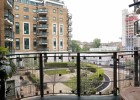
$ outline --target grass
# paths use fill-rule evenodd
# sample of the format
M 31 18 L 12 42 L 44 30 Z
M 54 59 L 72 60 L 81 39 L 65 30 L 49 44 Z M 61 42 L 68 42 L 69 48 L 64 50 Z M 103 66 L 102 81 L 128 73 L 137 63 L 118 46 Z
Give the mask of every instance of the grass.
M 60 75 L 68 74 L 71 72 L 65 69 L 58 69 L 60 70 L 56 69 L 58 70 L 45 70 L 45 73 L 49 75 L 62 74 Z

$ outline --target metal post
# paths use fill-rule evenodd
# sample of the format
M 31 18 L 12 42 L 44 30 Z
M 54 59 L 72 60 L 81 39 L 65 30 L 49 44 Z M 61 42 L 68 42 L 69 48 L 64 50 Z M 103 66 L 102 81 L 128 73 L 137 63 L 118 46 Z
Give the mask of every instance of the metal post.
M 80 53 L 77 53 L 77 94 L 80 98 L 81 90 L 81 83 L 80 80 L 81 82 L 80 73 Z
M 114 96 L 117 96 L 117 52 L 114 52 L 113 55 L 113 60 L 114 64 L 113 71 L 113 81 L 114 79 L 113 90 Z
M 134 80 L 134 86 L 138 86 L 138 51 L 134 51 L 134 73 L 135 71 Z
M 43 74 L 43 63 L 42 54 L 40 54 L 39 63 L 40 68 L 39 66 L 40 72 L 40 92 L 41 98 L 44 97 L 44 93 L 43 84 L 43 77 L 44 79 Z

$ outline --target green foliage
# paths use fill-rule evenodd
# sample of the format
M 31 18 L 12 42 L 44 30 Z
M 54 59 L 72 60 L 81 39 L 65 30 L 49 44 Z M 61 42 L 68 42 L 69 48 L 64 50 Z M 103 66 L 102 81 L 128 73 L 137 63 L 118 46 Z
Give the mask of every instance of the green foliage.
M 49 75 L 60 74 L 62 75 L 70 73 L 70 72 L 65 69 L 57 69 L 55 70 L 46 70 L 45 73 Z
M 13 60 L 7 57 L 6 57 L 6 54 L 8 54 L 9 53 L 7 48 L 4 48 L 4 47 L 0 47 L 0 53 L 1 53 L 2 57 L 0 58 L 0 73 L 1 73 L 0 78 L 2 79 L 3 77 L 4 79 L 8 79 L 9 78 L 12 77 L 13 74 L 16 73 L 16 68 L 17 68 L 13 61 L 12 61 Z M 3 62 L 3 61 L 5 61 Z M 5 63 L 4 63 L 5 62 Z
M 48 63 L 49 62 L 45 63 L 45 68 L 68 68 L 69 67 L 68 64 L 71 64 L 70 68 L 71 67 L 73 66 L 74 68 L 73 64 L 74 65 L 73 63 L 63 62 L 54 62 Z
M 89 45 L 87 43 L 83 45 L 82 51 L 89 51 Z
M 81 50 L 81 48 L 76 40 L 72 40 L 71 43 L 72 52 L 80 52 Z
M 101 44 L 101 40 L 97 38 L 96 37 L 93 41 L 93 48 L 99 48 L 99 47 Z

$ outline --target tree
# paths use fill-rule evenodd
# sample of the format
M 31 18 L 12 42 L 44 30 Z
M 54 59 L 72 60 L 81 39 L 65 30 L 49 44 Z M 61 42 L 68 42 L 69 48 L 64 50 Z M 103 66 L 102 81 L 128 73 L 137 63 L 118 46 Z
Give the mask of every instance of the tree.
M 72 40 L 71 43 L 72 52 L 77 52 L 81 51 L 81 48 L 76 40 Z
M 0 88 L 1 86 L 0 91 L 0 100 L 5 100 L 6 98 L 5 97 L 5 93 L 7 94 L 10 90 L 10 87 L 9 87 L 6 89 L 5 88 L 5 83 L 8 78 L 12 77 L 12 76 L 16 71 L 16 66 L 10 58 L 6 57 L 6 54 L 8 54 L 8 49 L 3 47 L 0 47 Z M 4 91 L 6 90 L 7 91 L 6 92 Z
M 87 43 L 83 45 L 82 51 L 89 51 L 89 47 Z
M 93 41 L 93 48 L 99 48 L 99 47 L 101 44 L 101 40 L 97 38 L 96 37 Z

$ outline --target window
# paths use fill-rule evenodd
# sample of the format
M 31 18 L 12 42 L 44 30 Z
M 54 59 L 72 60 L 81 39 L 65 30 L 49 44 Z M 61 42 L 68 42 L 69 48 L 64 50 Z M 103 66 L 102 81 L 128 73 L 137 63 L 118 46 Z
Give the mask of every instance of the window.
M 60 49 L 63 49 L 63 39 L 60 39 Z
M 56 21 L 56 17 L 53 17 L 53 21 Z
M 24 19 L 29 19 L 29 16 L 28 15 L 24 15 Z
M 63 20 L 63 18 L 60 18 L 59 21 L 62 22 Z
M 33 24 L 33 32 L 36 33 L 36 24 Z
M 56 49 L 56 38 L 53 38 L 53 48 Z
M 29 38 L 24 38 L 24 49 L 29 49 Z
M 37 44 L 36 39 L 34 39 L 33 44 L 34 48 L 36 48 Z
M 29 23 L 24 23 L 24 34 L 29 34 Z
M 53 24 L 53 34 L 56 35 L 56 24 Z
M 15 33 L 18 34 L 19 34 L 19 22 L 16 22 L 15 25 Z
M 62 10 L 60 10 L 60 14 L 63 14 Z
M 16 38 L 16 50 L 20 50 L 20 39 L 18 38 Z
M 63 26 L 64 25 L 60 24 L 59 29 L 60 35 L 63 35 Z
M 15 14 L 15 17 L 18 18 L 19 18 L 19 14 Z
M 53 13 L 56 13 L 56 11 L 57 10 L 53 9 Z
M 18 10 L 19 10 L 19 6 L 15 5 L 15 9 Z
M 28 7 L 24 7 L 24 11 L 27 12 L 29 11 L 29 8 Z
M 33 17 L 33 21 L 37 21 L 37 17 Z
M 33 12 L 36 13 L 38 11 L 35 9 L 33 9 Z

